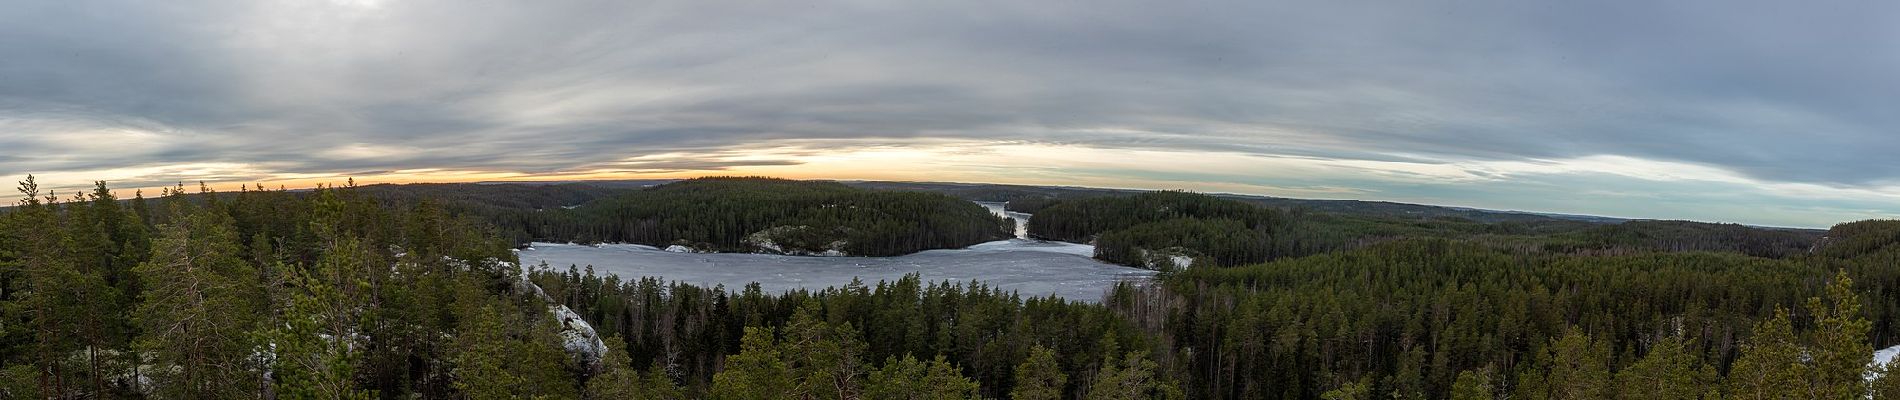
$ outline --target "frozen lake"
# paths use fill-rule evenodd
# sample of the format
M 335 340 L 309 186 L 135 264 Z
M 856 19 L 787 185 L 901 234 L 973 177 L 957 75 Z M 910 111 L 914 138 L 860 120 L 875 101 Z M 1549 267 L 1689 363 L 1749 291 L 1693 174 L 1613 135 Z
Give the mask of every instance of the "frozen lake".
M 707 286 L 721 284 L 734 291 L 756 281 L 766 292 L 778 292 L 800 288 L 817 289 L 848 284 L 856 276 L 872 286 L 879 281 L 894 281 L 909 273 L 918 273 L 927 282 L 951 281 L 965 283 L 975 280 L 1006 290 L 1017 291 L 1026 297 L 1055 295 L 1072 300 L 1098 302 L 1108 288 L 1120 280 L 1146 280 L 1155 275 L 1153 271 L 1102 263 L 1091 258 L 1094 247 L 1078 244 L 1020 239 L 1026 214 L 1002 212 L 1000 203 L 983 203 L 995 213 L 1016 219 L 1019 238 L 978 244 L 964 249 L 931 250 L 897 257 L 817 257 L 730 253 L 705 254 L 670 252 L 644 245 L 608 244 L 597 247 L 571 244 L 538 243 L 518 253 L 524 265 L 546 264 L 562 270 L 569 266 L 594 266 L 597 273 L 617 275 L 627 279 L 649 276 Z

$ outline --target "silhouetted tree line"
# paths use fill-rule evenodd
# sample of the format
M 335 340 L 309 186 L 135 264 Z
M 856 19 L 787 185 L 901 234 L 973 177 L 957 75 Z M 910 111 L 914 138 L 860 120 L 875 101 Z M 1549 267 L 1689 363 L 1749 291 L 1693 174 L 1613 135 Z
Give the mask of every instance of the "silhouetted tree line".
M 1231 266 L 1262 262 L 1274 258 L 1307 253 L 1305 245 L 1291 240 L 1292 220 L 1279 211 L 1242 202 L 1196 193 L 1165 191 L 1126 196 L 1110 196 L 1058 201 L 1035 212 L 1027 225 L 1030 236 L 1043 239 L 1096 244 L 1096 258 L 1119 264 L 1153 268 L 1156 254 L 1187 255 L 1210 265 Z
M 1032 238 L 1096 244 L 1098 260 L 1154 269 L 1170 256 L 1192 256 L 1198 265 L 1234 266 L 1357 248 L 1393 240 L 1422 237 L 1453 238 L 1528 252 L 1609 255 L 1655 252 L 1720 251 L 1772 258 L 1788 258 L 1805 254 L 1820 239 L 1818 231 L 1693 222 L 1633 220 L 1614 223 L 1597 223 L 1547 218 L 1507 219 L 1501 222 L 1485 222 L 1450 216 L 1407 218 L 1372 214 L 1355 214 L 1263 207 L 1246 201 L 1186 192 L 1153 192 L 1129 196 L 1104 196 L 1076 199 L 1035 198 L 1020 209 L 1037 208 L 1027 227 Z
M 1060 203 L 1058 199 L 1053 197 L 1037 196 L 1029 196 L 1010 200 L 1005 203 L 1005 211 L 1028 213 L 1034 214 L 1050 206 Z
M 764 178 L 702 178 L 672 183 L 596 200 L 574 209 L 546 210 L 544 219 L 529 227 L 536 239 L 583 242 L 624 242 L 658 246 L 683 245 L 702 250 L 748 252 L 760 250 L 753 235 L 768 232 L 773 243 L 786 251 L 819 252 L 836 249 L 851 255 L 868 256 L 900 255 L 928 249 L 965 247 L 977 243 L 1008 238 L 1012 234 L 1007 221 L 970 202 L 935 193 L 862 190 L 834 182 L 800 181 Z

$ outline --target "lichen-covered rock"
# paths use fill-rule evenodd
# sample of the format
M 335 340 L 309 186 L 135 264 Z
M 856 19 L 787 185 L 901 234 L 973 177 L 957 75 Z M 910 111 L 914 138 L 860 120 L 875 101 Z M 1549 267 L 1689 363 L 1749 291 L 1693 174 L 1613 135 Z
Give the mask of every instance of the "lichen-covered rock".
M 849 233 L 842 228 L 828 230 L 802 225 L 798 226 L 777 226 L 747 235 L 743 242 L 763 253 L 808 256 L 843 256 L 848 255 L 844 250 L 850 243 L 842 238 Z

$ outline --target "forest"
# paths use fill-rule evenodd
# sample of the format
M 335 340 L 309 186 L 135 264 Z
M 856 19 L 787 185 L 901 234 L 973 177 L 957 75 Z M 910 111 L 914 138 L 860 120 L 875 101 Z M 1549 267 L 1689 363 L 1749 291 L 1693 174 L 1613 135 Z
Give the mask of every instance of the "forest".
M 1404 218 L 1282 209 L 1212 196 L 1164 192 L 1117 200 L 1060 199 L 1040 209 L 1046 236 L 1190 249 L 1211 260 L 1163 274 L 1156 281 L 1122 283 L 1099 299 L 1026 298 L 976 282 L 928 282 L 918 277 L 781 293 L 597 274 L 586 266 L 517 265 L 507 216 L 585 203 L 569 211 L 634 209 L 625 193 L 558 184 L 519 187 L 339 186 L 307 191 L 167 188 L 154 197 L 117 198 L 104 181 L 86 193 L 46 193 L 30 177 L 17 188 L 26 199 L 0 212 L 0 398 L 157 398 L 739 399 L 892 398 L 968 399 L 1389 398 L 1515 399 L 1900 398 L 1900 373 L 1866 380 L 1873 349 L 1900 343 L 1900 221 L 1847 222 L 1821 233 L 1661 220 L 1616 223 L 1481 221 L 1446 217 Z M 689 192 L 822 192 L 809 204 L 876 205 L 853 192 L 767 180 L 706 180 L 668 189 Z M 744 214 L 734 225 L 817 217 L 757 199 L 679 215 Z M 599 335 L 604 353 L 576 347 L 576 324 Z M 922 209 L 945 195 L 911 192 Z M 1219 232 L 1252 232 L 1241 241 Z
M 1247 199 L 1185 192 L 1162 191 L 1137 194 L 1100 194 L 1077 198 L 1027 197 L 1009 202 L 1010 209 L 1035 214 L 1027 226 L 1031 237 L 1096 245 L 1098 259 L 1111 263 L 1160 270 L 1189 267 L 1168 261 L 1169 256 L 1191 257 L 1195 266 L 1229 267 L 1353 249 L 1405 238 L 1443 238 L 1482 243 L 1488 246 L 1551 253 L 1611 255 L 1653 252 L 1716 251 L 1771 258 L 1786 258 L 1805 254 L 1822 239 L 1819 231 L 1680 221 L 1635 220 L 1603 223 L 1530 216 L 1480 215 L 1494 223 L 1454 216 L 1394 217 L 1379 209 L 1355 213 L 1319 212 L 1303 208 L 1278 208 Z
M 929 249 L 954 248 L 1010 237 L 1008 221 L 994 216 L 975 204 L 942 194 L 858 189 L 834 182 L 804 181 L 749 177 L 711 177 L 674 182 L 643 189 L 616 192 L 570 206 L 527 209 L 520 207 L 485 212 L 492 222 L 534 240 L 585 243 L 612 242 L 644 244 L 662 247 L 677 245 L 697 251 L 764 252 L 807 255 L 836 254 L 863 256 L 901 255 Z

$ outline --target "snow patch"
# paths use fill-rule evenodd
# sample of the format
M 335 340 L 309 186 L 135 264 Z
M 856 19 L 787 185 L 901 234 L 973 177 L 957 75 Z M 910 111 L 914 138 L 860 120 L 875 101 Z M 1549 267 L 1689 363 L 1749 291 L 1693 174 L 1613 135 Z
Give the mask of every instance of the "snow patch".
M 1872 361 L 1868 365 L 1868 370 L 1864 376 L 1870 382 L 1879 378 L 1883 375 L 1875 371 L 1877 367 L 1886 366 L 1891 366 L 1895 358 L 1900 355 L 1900 346 L 1894 346 L 1875 351 Z
M 1191 266 L 1194 260 L 1193 257 L 1182 255 L 1176 255 L 1169 257 L 1177 270 L 1186 270 Z

